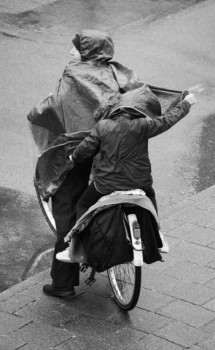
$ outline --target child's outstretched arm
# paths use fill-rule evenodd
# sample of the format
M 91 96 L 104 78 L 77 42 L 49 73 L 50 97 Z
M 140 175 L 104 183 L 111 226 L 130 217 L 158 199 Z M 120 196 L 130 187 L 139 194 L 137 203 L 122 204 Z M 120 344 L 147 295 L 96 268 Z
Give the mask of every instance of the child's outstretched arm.
M 150 138 L 158 135 L 166 131 L 174 125 L 183 118 L 189 113 L 191 107 L 196 101 L 194 94 L 190 93 L 187 96 L 177 104 L 172 110 L 168 110 L 163 116 L 157 118 L 151 119 L 147 121 L 148 127 L 148 138 Z

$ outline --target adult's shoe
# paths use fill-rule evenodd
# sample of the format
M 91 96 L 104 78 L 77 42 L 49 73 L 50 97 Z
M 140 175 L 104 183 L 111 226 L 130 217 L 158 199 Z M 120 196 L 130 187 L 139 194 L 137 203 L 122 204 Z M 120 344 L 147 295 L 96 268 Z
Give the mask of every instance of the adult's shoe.
M 53 285 L 49 284 L 43 286 L 43 292 L 47 295 L 51 296 L 58 297 L 66 299 L 72 299 L 76 294 L 75 289 L 73 288 L 69 290 L 58 289 L 53 287 Z

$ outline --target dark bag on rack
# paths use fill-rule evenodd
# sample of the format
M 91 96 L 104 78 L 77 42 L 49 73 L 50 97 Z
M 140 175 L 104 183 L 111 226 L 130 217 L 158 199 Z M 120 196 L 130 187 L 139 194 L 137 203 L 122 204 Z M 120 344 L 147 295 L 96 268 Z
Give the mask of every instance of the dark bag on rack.
M 128 262 L 133 260 L 133 251 L 131 245 L 127 239 L 123 219 L 123 214 L 121 206 L 114 206 L 106 209 L 100 212 L 94 217 L 92 221 L 82 232 L 79 237 L 81 238 L 87 257 L 87 260 L 90 266 L 95 268 L 97 272 L 102 272 L 116 265 Z

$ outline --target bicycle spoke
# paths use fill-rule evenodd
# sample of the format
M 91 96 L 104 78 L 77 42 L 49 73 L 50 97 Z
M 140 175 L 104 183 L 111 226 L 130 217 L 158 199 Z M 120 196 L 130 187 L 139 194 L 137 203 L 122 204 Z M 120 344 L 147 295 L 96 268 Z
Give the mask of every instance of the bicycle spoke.
M 140 285 L 139 283 L 136 287 L 136 276 L 137 268 L 131 263 L 124 264 L 118 265 L 110 269 L 108 273 L 109 279 L 115 296 L 116 300 L 121 307 L 126 310 L 133 308 L 136 304 L 139 295 Z M 141 276 L 138 272 L 138 278 L 140 282 Z

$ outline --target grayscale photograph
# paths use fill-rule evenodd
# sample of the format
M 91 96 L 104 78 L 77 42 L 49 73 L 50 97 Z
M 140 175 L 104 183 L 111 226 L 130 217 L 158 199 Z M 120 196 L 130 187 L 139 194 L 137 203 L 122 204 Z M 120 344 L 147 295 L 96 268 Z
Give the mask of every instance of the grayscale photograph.
M 0 135 L 0 254 L 0 350 L 215 350 L 215 39 L 215 2 L 210 0 L 0 0 Z

